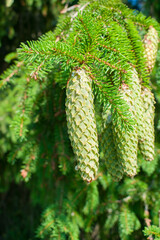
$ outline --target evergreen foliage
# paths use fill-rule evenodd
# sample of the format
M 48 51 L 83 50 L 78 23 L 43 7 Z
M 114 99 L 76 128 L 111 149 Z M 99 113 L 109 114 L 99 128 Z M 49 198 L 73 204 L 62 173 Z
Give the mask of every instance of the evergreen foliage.
M 140 113 L 143 106 L 142 100 L 147 101 L 152 111 L 147 118 L 151 123 L 152 153 L 153 147 L 153 116 L 154 110 L 151 89 L 150 77 L 147 70 L 142 30 L 146 35 L 151 25 L 159 35 L 160 28 L 157 22 L 129 9 L 118 0 L 114 1 L 94 0 L 89 1 L 81 0 L 78 7 L 60 18 L 57 27 L 54 32 L 49 32 L 41 37 L 36 41 L 31 41 L 26 44 L 22 43 L 18 51 L 18 58 L 13 66 L 6 70 L 1 77 L 1 116 L 6 111 L 6 119 L 2 118 L 0 123 L 1 135 L 1 155 L 6 154 L 9 163 L 16 167 L 15 179 L 18 183 L 23 179 L 27 182 L 33 204 L 38 205 L 45 210 L 42 215 L 41 224 L 37 230 L 37 238 L 42 239 L 120 239 L 143 239 L 142 230 L 146 220 L 143 209 L 149 207 L 153 216 L 157 216 L 160 203 L 159 198 L 160 192 L 155 190 L 159 187 L 158 175 L 151 175 L 156 171 L 159 155 L 159 146 L 155 146 L 157 157 L 153 162 L 145 162 L 144 155 L 137 158 L 138 144 L 141 134 L 140 129 L 145 126 L 146 121 Z M 95 113 L 97 124 L 98 136 L 100 144 L 100 165 L 98 174 L 96 169 L 96 179 L 89 184 L 85 183 L 75 170 L 75 155 L 77 155 L 79 140 L 84 144 L 83 137 L 91 134 L 81 130 L 82 141 L 79 137 L 74 143 L 75 129 L 81 128 L 80 124 L 73 126 L 73 114 L 68 110 L 70 101 L 78 107 L 75 96 L 79 76 L 82 83 L 85 77 L 89 83 L 85 83 L 82 93 L 87 89 L 90 103 L 93 112 L 95 102 Z M 133 179 L 125 177 L 121 181 L 123 175 L 135 176 L 137 170 L 142 172 Z M 85 101 L 85 94 L 81 94 L 79 102 L 83 105 Z M 141 98 L 145 89 L 152 98 L 152 102 L 148 96 Z M 74 87 L 72 73 L 78 74 Z M 150 228 L 144 232 L 148 236 L 154 232 Z M 80 160 L 80 169 L 88 174 L 86 165 L 82 168 Z M 153 217 L 153 224 L 158 225 L 158 217 Z M 76 115 L 85 116 L 87 105 L 85 110 Z M 159 89 L 159 82 L 154 79 L 153 83 Z M 93 90 L 94 102 L 91 90 L 86 88 L 86 84 Z M 158 92 L 155 99 L 160 99 Z M 120 183 L 112 181 L 121 179 Z M 85 125 L 89 126 L 89 118 Z M 136 210 L 141 205 L 141 211 Z M 150 152 L 146 148 L 144 153 Z M 156 206 L 153 202 L 157 199 Z M 107 148 L 107 142 L 111 142 Z M 95 121 L 93 117 L 90 121 Z M 7 103 L 7 112 L 5 108 Z
M 159 240 L 160 238 L 160 228 L 159 228 L 156 226 L 153 225 L 147 228 L 147 226 L 144 231 L 145 236 L 149 236 L 153 235 L 155 240 Z

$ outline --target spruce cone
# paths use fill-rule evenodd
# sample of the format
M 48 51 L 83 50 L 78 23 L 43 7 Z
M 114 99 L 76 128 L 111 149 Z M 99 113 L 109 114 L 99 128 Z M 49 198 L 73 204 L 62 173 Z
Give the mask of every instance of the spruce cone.
M 146 88 L 143 87 L 142 92 L 141 91 L 141 87 L 139 82 L 138 75 L 134 69 L 133 73 L 132 84 L 132 89 L 134 89 L 133 93 L 134 101 L 135 108 L 133 108 L 133 112 L 136 118 L 137 124 L 138 136 L 139 144 L 139 148 L 145 160 L 150 161 L 154 160 L 154 97 L 150 90 Z
M 136 175 L 137 167 L 137 157 L 138 139 L 137 128 L 137 124 L 135 124 L 134 129 L 132 130 L 125 129 L 120 126 L 117 121 L 113 123 L 113 130 L 114 136 L 113 134 L 115 144 L 117 151 L 117 155 L 120 160 L 123 167 L 123 171 L 129 176 L 134 176 Z M 133 89 L 129 88 L 126 84 L 122 84 L 121 89 L 120 91 L 123 99 L 127 102 L 130 107 L 130 110 L 132 114 L 133 120 L 134 118 L 136 123 L 135 113 L 136 112 L 135 105 L 135 96 L 133 93 Z
M 114 141 L 113 138 L 112 125 L 111 112 L 110 108 L 106 110 L 103 110 L 103 114 L 102 116 L 104 121 L 104 125 L 102 135 L 102 147 L 104 155 L 105 163 L 108 171 L 111 175 L 112 176 L 114 181 L 119 181 L 122 179 L 123 175 L 123 169 L 122 165 L 117 156 L 117 154 Z
M 143 113 L 143 129 L 142 138 L 140 138 L 139 143 L 139 148 L 145 160 L 150 161 L 154 160 L 154 109 L 155 111 L 154 104 L 154 96 L 150 90 L 146 88 L 143 88 L 142 90 L 141 99 L 142 97 L 143 110 L 142 115 Z
M 66 93 L 66 111 L 68 131 L 74 153 L 76 156 L 78 164 L 75 168 L 80 170 L 82 178 L 88 182 L 91 182 L 95 177 L 97 173 L 99 164 L 99 158 L 98 139 L 96 126 L 95 113 L 93 99 L 93 95 L 91 87 L 92 83 L 90 78 L 86 75 L 85 71 L 81 69 L 73 72 L 72 77 L 69 82 L 67 86 Z
M 154 96 L 150 90 L 144 87 L 143 87 L 141 95 L 143 110 L 142 108 L 143 123 L 143 127 L 141 132 L 141 136 L 139 138 L 139 148 L 145 160 L 150 161 L 154 160 L 154 101 Z M 158 33 L 151 25 L 149 29 L 149 30 L 145 37 L 144 38 L 145 56 L 147 61 L 147 68 L 149 73 L 151 73 L 154 67 L 155 62 L 158 49 L 158 41 L 159 43 Z
M 132 95 L 134 102 L 134 107 L 132 109 L 134 115 L 136 120 L 137 126 L 138 135 L 138 139 L 140 140 L 144 139 L 144 118 L 143 114 L 144 110 L 143 104 L 141 96 L 141 89 L 140 80 L 139 80 L 137 71 L 134 68 L 132 71 L 132 84 L 131 82 Z
M 147 61 L 147 68 L 149 73 L 151 73 L 154 67 L 156 59 L 156 57 L 158 49 L 158 41 L 159 43 L 158 33 L 155 29 L 154 27 L 150 26 L 148 33 L 145 36 L 143 42 L 144 42 L 145 52 L 145 57 Z

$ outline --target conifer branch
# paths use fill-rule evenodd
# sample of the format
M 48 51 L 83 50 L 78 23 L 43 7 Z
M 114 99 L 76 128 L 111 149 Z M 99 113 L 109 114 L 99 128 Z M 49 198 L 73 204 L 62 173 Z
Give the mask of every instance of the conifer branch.
M 2 80 L 0 82 L 0 88 L 9 82 L 12 78 L 13 77 L 18 74 L 18 72 L 22 69 L 20 68 L 24 65 L 23 61 L 21 61 L 14 64 L 16 65 L 12 66 L 11 67 L 11 68 L 5 71 L 3 75 L 1 77 Z
M 40 233 L 38 234 L 43 235 L 44 231 L 48 229 L 46 228 L 49 228 L 55 221 L 56 220 L 51 220 L 40 232 Z
M 33 79 L 37 80 L 39 71 L 41 70 L 43 65 L 44 65 L 45 61 L 47 58 L 46 56 L 45 59 L 45 60 L 40 63 L 39 66 L 36 66 L 38 67 L 34 70 L 35 71 L 30 74 L 31 78 L 35 78 Z
M 83 12 L 83 10 L 91 3 L 89 2 L 85 3 L 79 10 L 79 12 Z M 78 13 L 78 10 L 71 18 L 71 22 L 77 17 Z
M 99 59 L 98 57 L 88 54 L 88 56 L 96 60 L 101 63 L 103 63 L 108 66 L 112 69 L 118 70 L 118 71 L 123 73 L 127 73 L 128 72 L 124 69 L 119 68 L 114 65 L 113 65 L 106 61 L 102 59 Z
M 65 6 L 66 7 L 62 10 L 61 11 L 61 12 L 59 13 L 64 14 L 73 10 L 76 8 L 79 8 L 81 6 L 78 4 L 76 4 L 70 7 L 67 6 L 69 5 Z
M 160 228 L 154 225 L 152 225 L 148 227 L 145 227 L 144 231 L 144 235 L 147 236 L 153 235 L 154 236 L 159 238 L 155 238 L 158 240 L 160 237 Z
M 31 193 L 39 205 L 45 200 L 49 206 L 43 214 L 41 224 L 36 235 L 42 239 L 71 239 L 78 240 L 83 230 L 83 238 L 90 238 L 89 232 L 95 228 L 97 219 L 101 218 L 98 234 L 110 238 L 115 236 L 110 229 L 119 229 L 120 239 L 130 239 L 136 230 L 140 229 L 141 225 L 139 219 L 143 219 L 148 226 L 146 234 L 159 237 L 159 229 L 149 225 L 149 214 L 144 218 L 143 212 L 138 213 L 138 218 L 135 214 L 135 204 L 146 204 L 142 197 L 144 192 L 148 194 L 149 201 L 147 206 L 151 211 L 151 216 L 156 212 L 159 205 L 159 199 L 154 207 L 154 199 L 158 199 L 159 193 L 154 194 L 153 187 L 148 193 L 148 182 L 140 180 L 145 176 L 140 174 L 133 182 L 127 177 L 120 183 L 115 183 L 108 170 L 103 165 L 107 159 L 104 156 L 104 151 L 101 145 L 102 139 L 102 131 L 110 124 L 110 133 L 116 145 L 114 156 L 123 165 L 121 177 L 125 174 L 124 165 L 134 170 L 137 166 L 138 120 L 137 116 L 141 109 L 137 102 L 136 98 L 141 99 L 141 85 L 149 85 L 148 74 L 145 69 L 146 65 L 143 52 L 143 45 L 140 30 L 146 31 L 152 24 L 159 33 L 159 25 L 152 20 L 130 10 L 118 0 L 107 1 L 103 0 L 80 0 L 78 6 L 66 7 L 63 12 L 66 12 L 66 16 L 61 16 L 55 32 L 50 32 L 44 35 L 37 41 L 22 44 L 18 52 L 18 62 L 4 74 L 4 85 L 9 82 L 14 83 L 14 91 L 8 88 L 2 97 L 2 102 L 6 98 L 9 103 L 10 110 L 5 124 L 1 121 L 2 128 L 0 128 L 2 135 L 6 136 L 7 140 L 0 139 L 1 148 L 6 148 L 5 154 L 13 148 L 7 160 L 14 164 L 14 157 L 22 161 L 21 173 L 18 169 L 18 179 L 20 174 L 26 182 L 32 173 L 36 171 L 34 182 L 38 190 Z M 84 155 L 83 161 L 79 158 L 81 170 L 87 174 L 92 171 L 95 175 L 98 169 L 99 156 L 101 161 L 99 173 L 94 176 L 95 181 L 86 185 L 74 170 L 75 160 L 83 151 Z M 103 106 L 110 111 L 106 118 L 102 118 Z M 92 121 L 95 116 L 94 130 L 88 127 Z M 89 155 L 93 148 L 90 146 L 96 146 L 96 154 Z M 116 165 L 111 161 L 112 170 L 117 173 Z M 96 163 L 92 161 L 86 162 L 87 157 L 92 156 L 89 160 L 94 160 L 97 153 Z M 127 161 L 135 152 L 134 162 Z M 71 78 L 75 72 L 81 73 L 75 79 Z M 71 91 L 73 93 L 66 105 L 65 104 Z M 15 94 L 20 104 L 15 104 Z M 86 102 L 90 93 L 90 103 Z M 104 146 L 107 147 L 108 134 Z M 93 108 L 90 116 L 90 109 L 88 105 Z M 68 109 L 68 117 L 66 122 L 66 114 Z M 8 131 L 8 125 L 13 126 Z M 77 114 L 79 108 L 83 110 Z M 157 180 L 155 176 L 153 186 Z M 83 178 L 86 179 L 86 175 L 82 174 Z M 53 196 L 55 201 L 52 206 Z M 16 65 L 19 61 L 22 65 Z M 127 158 L 121 158 L 123 154 Z M 140 78 L 136 77 L 138 72 Z M 137 83 L 133 84 L 136 78 Z M 89 80 L 84 84 L 85 79 Z M 87 178 L 88 182 L 92 180 Z M 153 195 L 151 199 L 149 194 Z M 140 163 L 139 168 L 143 165 Z
M 123 100 L 120 96 L 116 96 L 118 95 L 118 91 L 114 97 L 113 99 L 113 94 L 111 97 L 109 93 L 104 90 L 102 85 L 101 84 L 91 72 L 91 67 L 85 66 L 82 67 L 89 73 L 89 75 L 93 80 L 98 87 L 102 94 L 106 96 L 105 97 L 112 105 L 114 110 L 113 111 L 113 119 L 118 117 L 120 118 L 122 122 L 122 126 L 124 127 L 125 126 L 130 129 L 132 129 L 135 123 L 133 119 L 132 118 L 130 111 L 128 111 L 129 107 Z M 89 67 L 89 72 L 88 70 Z
M 144 218 L 146 226 L 149 227 L 151 226 L 151 219 L 149 218 L 149 214 L 148 205 L 149 204 L 145 203 L 145 208 L 144 212 L 145 220 Z M 153 240 L 153 238 L 151 234 L 148 238 L 149 240 Z
M 108 46 L 103 44 L 104 43 L 96 42 L 96 44 L 102 48 L 105 48 L 116 53 L 117 54 L 118 52 L 119 56 L 120 57 L 121 57 L 125 59 L 125 61 L 127 61 L 130 66 L 135 68 L 136 66 L 127 60 L 129 59 L 125 58 L 127 57 L 125 56 L 120 52 L 121 51 L 115 48 L 112 48 Z M 127 73 L 127 71 L 123 70 L 122 71 L 122 72 Z M 119 63 L 120 65 L 120 62 Z M 121 69 L 120 70 L 121 72 Z
M 139 77 L 142 82 L 145 86 L 149 86 L 149 80 L 147 71 L 145 67 L 146 62 L 144 56 L 144 49 L 140 36 L 139 36 L 137 31 L 134 27 L 134 24 L 131 22 L 132 21 L 127 19 L 125 20 L 126 24 L 126 29 L 131 42 L 133 47 L 134 53 L 135 51 L 135 56 L 137 63 L 137 72 L 139 73 Z

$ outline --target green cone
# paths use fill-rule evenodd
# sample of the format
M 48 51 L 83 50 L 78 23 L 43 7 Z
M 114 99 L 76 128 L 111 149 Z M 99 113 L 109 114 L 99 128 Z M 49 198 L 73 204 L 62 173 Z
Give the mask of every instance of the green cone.
M 132 78 L 131 85 L 132 93 L 132 97 L 134 101 L 134 107 L 132 108 L 134 116 L 135 116 L 136 124 L 137 122 L 137 127 L 138 139 L 143 141 L 144 137 L 145 137 L 144 132 L 144 115 L 143 117 L 144 111 L 143 102 L 141 96 L 141 88 L 140 81 L 138 75 L 138 74 L 134 68 L 132 71 Z
M 114 141 L 113 139 L 112 124 L 111 113 L 110 106 L 107 110 L 103 109 L 103 113 L 102 117 L 104 121 L 104 124 L 102 134 L 102 149 L 104 156 L 105 163 L 108 171 L 111 175 L 112 176 L 114 181 L 119 181 L 122 179 L 123 175 L 123 169 L 122 165 L 117 156 L 117 154 Z
M 141 152 L 141 153 L 145 160 L 150 161 L 154 160 L 154 110 L 155 110 L 154 106 L 155 100 L 154 101 L 154 96 L 150 90 L 146 88 L 143 88 L 142 90 L 141 99 L 142 97 L 143 111 L 143 139 L 142 137 L 139 141 L 139 148 Z
M 145 57 L 147 61 L 147 68 L 149 73 L 151 73 L 154 67 L 156 59 L 156 57 L 158 49 L 158 41 L 159 43 L 158 33 L 155 29 L 154 27 L 150 26 L 148 32 L 145 36 L 143 42 L 144 42 L 145 52 Z
M 137 124 L 138 136 L 139 144 L 139 148 L 145 160 L 150 161 L 154 160 L 154 97 L 150 90 L 146 88 L 143 87 L 142 90 L 139 82 L 138 75 L 134 69 L 133 73 L 132 82 L 132 89 L 134 89 L 133 93 L 134 103 L 135 108 L 133 108 L 133 113 L 135 116 Z
M 150 90 L 144 87 L 143 87 L 141 95 L 143 110 L 142 108 L 143 122 L 143 126 L 141 134 L 141 136 L 139 139 L 139 148 L 145 160 L 150 161 L 154 160 L 154 112 L 155 110 L 154 105 L 155 99 L 154 101 L 154 96 Z M 145 36 L 143 41 L 144 43 L 145 51 L 145 55 L 147 62 L 147 68 L 149 73 L 151 73 L 154 67 L 156 59 L 156 57 L 158 49 L 158 41 L 159 43 L 158 32 L 151 25 L 148 31 L 148 32 Z
M 99 158 L 98 139 L 96 125 L 95 114 L 92 89 L 91 87 L 92 83 L 91 79 L 86 75 L 85 71 L 81 69 L 73 72 L 70 80 L 67 86 L 66 93 L 66 111 L 68 131 L 74 153 L 76 156 L 78 163 L 76 167 L 77 170 L 80 170 L 82 178 L 88 182 L 91 182 L 95 177 L 97 173 L 99 164 Z
M 137 156 L 138 142 L 137 123 L 133 126 L 135 127 L 131 130 L 126 129 L 128 128 L 123 128 L 118 124 L 118 120 L 113 122 L 113 135 L 116 148 L 117 152 L 117 156 L 120 160 L 123 167 L 123 170 L 127 176 L 134 176 L 136 175 L 137 167 Z M 130 107 L 130 109 L 133 119 L 135 119 L 135 122 L 137 122 L 136 119 L 135 114 L 137 110 L 136 111 L 135 100 L 135 94 L 133 90 L 133 87 L 130 86 L 130 87 L 125 84 L 122 84 L 120 92 L 123 99 L 127 102 Z

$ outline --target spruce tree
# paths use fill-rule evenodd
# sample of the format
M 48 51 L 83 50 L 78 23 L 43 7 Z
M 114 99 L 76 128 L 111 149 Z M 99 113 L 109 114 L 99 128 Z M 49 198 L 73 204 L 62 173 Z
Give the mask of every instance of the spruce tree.
M 150 208 L 154 201 L 151 196 L 152 192 L 149 187 L 149 180 L 145 182 L 143 173 L 133 178 L 142 167 L 148 176 L 156 169 L 157 160 L 154 156 L 154 97 L 151 91 L 150 74 L 156 59 L 160 30 L 159 24 L 153 19 L 144 17 L 141 13 L 135 12 L 129 9 L 119 0 L 108 1 L 102 0 L 80 0 L 79 5 L 71 11 L 66 10 L 66 14 L 61 16 L 54 32 L 49 32 L 42 36 L 36 41 L 31 41 L 26 44 L 22 43 L 18 51 L 18 57 L 14 65 L 7 69 L 1 77 L 0 85 L 3 98 L 8 99 L 11 113 L 7 122 L 10 126 L 8 139 L 12 141 L 12 148 L 8 156 L 8 161 L 12 164 L 21 159 L 21 166 L 16 176 L 27 181 L 32 192 L 32 198 L 45 208 L 40 225 L 37 231 L 37 237 L 41 239 L 112 239 L 133 239 L 139 230 L 139 239 L 142 239 L 142 228 L 146 218 L 143 213 L 136 211 L 136 206 L 141 204 L 146 208 L 150 203 Z M 157 212 L 160 203 L 158 200 L 152 212 Z M 153 192 L 154 198 L 160 193 Z M 154 182 L 158 181 L 154 176 Z M 148 44 L 149 35 L 151 37 Z

